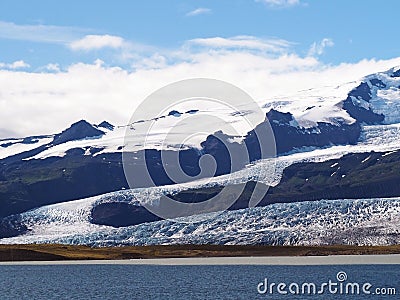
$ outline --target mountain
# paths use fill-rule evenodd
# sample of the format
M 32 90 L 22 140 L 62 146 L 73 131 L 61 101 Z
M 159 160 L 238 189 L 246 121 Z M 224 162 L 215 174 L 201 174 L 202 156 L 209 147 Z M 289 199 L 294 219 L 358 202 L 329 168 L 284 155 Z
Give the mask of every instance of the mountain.
M 290 113 L 283 113 L 273 109 L 272 109 L 267 113 L 266 118 L 271 126 L 274 134 L 278 154 L 283 154 L 298 149 L 309 147 L 324 147 L 333 145 L 356 144 L 360 136 L 361 128 L 360 123 L 356 121 L 350 124 L 339 120 L 334 124 L 326 122 L 317 122 L 315 126 L 306 128 L 299 126 L 297 122 Z M 250 132 L 245 141 L 249 149 L 252 149 L 250 145 L 255 143 L 252 140 L 256 135 Z M 262 123 L 255 128 L 255 132 L 259 131 L 261 127 L 266 125 Z M 256 157 L 257 160 L 263 157 Z
M 307 201 L 346 199 L 381 198 L 400 197 L 400 150 L 382 153 L 376 152 L 347 154 L 340 158 L 321 162 L 305 162 L 293 164 L 284 169 L 281 181 L 269 189 L 263 184 L 255 186 L 255 182 L 249 181 L 235 202 L 228 210 L 248 209 L 251 196 L 255 191 L 260 192 L 268 191 L 257 206 L 266 206 L 276 203 L 289 203 Z M 124 203 L 118 200 L 102 203 L 93 207 L 90 218 L 92 223 L 100 225 L 107 225 L 117 227 L 122 227 L 160 220 L 139 205 Z M 218 185 L 210 187 L 203 187 L 185 190 L 168 195 L 169 198 L 185 203 L 194 203 L 206 201 L 220 193 L 224 186 Z
M 385 72 L 369 75 L 359 81 L 337 86 L 301 91 L 297 94 L 269 100 L 263 106 L 265 120 L 242 136 L 231 136 L 220 130 L 215 130 L 197 144 L 170 144 L 166 149 L 159 146 L 165 131 L 153 136 L 145 148 L 142 141 L 141 129 L 151 122 L 168 131 L 181 118 L 190 115 L 199 115 L 205 111 L 210 112 L 214 108 L 194 107 L 186 109 L 173 109 L 164 115 L 145 120 L 139 120 L 127 125 L 113 125 L 106 121 L 96 125 L 83 120 L 75 123 L 63 131 L 55 134 L 0 140 L 0 239 L 24 236 L 45 224 L 51 227 L 66 221 L 47 213 L 60 212 L 60 218 L 64 218 L 66 208 L 76 211 L 69 205 L 77 205 L 76 198 L 85 203 L 80 214 L 85 214 L 85 222 L 77 216 L 71 216 L 70 222 L 82 222 L 94 230 L 107 226 L 122 228 L 141 226 L 145 223 L 169 224 L 146 210 L 140 202 L 147 201 L 157 201 L 163 194 L 182 202 L 201 202 L 218 193 L 224 187 L 245 183 L 245 188 L 236 202 L 228 208 L 247 215 L 249 200 L 256 186 L 268 192 L 258 206 L 287 205 L 296 202 L 348 199 L 348 205 L 352 208 L 351 199 L 399 197 L 400 191 L 397 184 L 399 180 L 400 118 L 400 68 L 394 68 Z M 156 187 L 130 190 L 124 173 L 122 157 L 122 152 L 130 154 L 133 165 L 145 162 Z M 188 176 L 196 176 L 201 173 L 200 162 L 204 155 L 211 155 L 217 163 L 214 178 L 204 180 L 200 178 L 181 186 L 168 176 L 171 170 L 180 166 Z M 236 113 L 218 110 L 219 117 L 233 123 L 246 112 Z M 270 129 L 274 133 L 275 145 L 259 143 L 257 136 L 265 136 Z M 178 153 L 179 165 L 165 166 L 162 162 L 163 157 L 174 157 Z M 134 142 L 128 147 L 123 137 L 127 131 L 134 132 Z M 270 147 L 276 147 L 277 158 L 271 157 Z M 242 157 L 243 149 L 247 151 L 250 161 Z M 274 168 L 271 172 L 271 159 L 275 162 Z M 211 128 L 219 128 L 217 124 L 209 124 Z M 43 224 L 42 217 L 51 223 Z M 232 212 L 231 217 L 241 213 Z
M 80 121 L 73 124 L 67 129 L 60 133 L 55 135 L 53 140 L 51 144 L 56 145 L 62 144 L 67 142 L 91 138 L 99 138 L 106 133 L 95 128 L 85 120 Z M 104 122 L 100 123 L 104 126 Z

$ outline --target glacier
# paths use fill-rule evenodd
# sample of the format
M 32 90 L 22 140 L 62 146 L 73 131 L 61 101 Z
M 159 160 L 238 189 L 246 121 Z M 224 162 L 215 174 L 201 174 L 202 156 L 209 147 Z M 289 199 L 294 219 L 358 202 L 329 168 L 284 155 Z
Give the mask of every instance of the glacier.
M 268 159 L 258 161 L 237 172 L 212 178 L 205 178 L 188 183 L 131 190 L 123 190 L 89 198 L 45 206 L 20 214 L 21 220 L 30 230 L 26 233 L 16 237 L 0 239 L 0 244 L 49 243 L 76 244 L 98 246 L 169 244 L 195 243 L 224 244 L 312 245 L 345 244 L 368 245 L 387 245 L 400 243 L 399 227 L 400 223 L 400 198 L 323 200 L 310 202 L 288 203 L 273 204 L 265 207 L 253 208 L 187 217 L 174 220 L 166 220 L 120 228 L 91 224 L 90 219 L 91 209 L 98 204 L 116 201 L 125 202 L 136 205 L 141 205 L 143 201 L 158 201 L 161 195 L 171 194 L 191 188 L 228 184 L 241 183 L 251 180 L 257 180 L 270 185 L 278 184 L 284 168 L 296 162 L 312 161 L 317 162 L 338 158 L 348 153 L 381 151 L 383 157 L 400 149 L 400 124 L 363 126 L 362 137 L 357 145 L 334 146 L 322 149 L 309 149 L 280 156 L 273 162 Z
M 336 244 L 359 245 L 391 245 L 400 243 L 400 198 L 378 199 L 337 200 L 275 204 L 266 207 L 252 208 L 235 211 L 229 211 L 169 220 L 165 220 L 126 227 L 116 228 L 91 224 L 89 220 L 89 214 L 91 206 L 97 200 L 93 198 L 45 207 L 22 214 L 22 220 L 30 227 L 31 231 L 21 236 L 0 240 L 1 244 L 57 243 L 62 244 L 85 245 L 100 247 L 130 245 L 197 244 L 252 245 L 256 244 L 273 245 L 325 245 Z

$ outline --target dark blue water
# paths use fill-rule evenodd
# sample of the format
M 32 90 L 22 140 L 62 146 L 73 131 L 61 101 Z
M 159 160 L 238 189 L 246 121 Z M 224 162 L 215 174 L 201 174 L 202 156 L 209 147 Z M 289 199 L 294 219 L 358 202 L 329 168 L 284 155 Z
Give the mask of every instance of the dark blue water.
M 400 299 L 400 269 L 399 265 L 341 266 L 154 266 L 132 265 L 67 265 L 25 266 L 14 265 L 10 266 L 0 266 L 0 299 L 144 299 L 299 299 Z M 338 284 L 336 294 L 331 294 L 325 287 L 322 294 L 316 295 L 302 294 L 294 295 L 287 290 L 290 284 L 315 283 L 318 287 L 325 282 L 339 283 L 336 274 L 340 272 L 345 272 L 348 278 L 342 283 L 371 283 L 372 287 L 366 290 L 372 294 L 353 295 L 349 293 L 340 293 Z M 272 289 L 272 293 L 259 294 L 256 286 L 267 278 L 270 283 L 287 283 L 286 290 L 288 294 L 278 294 L 276 287 Z M 396 288 L 397 295 L 374 295 L 376 287 L 385 292 L 392 287 Z M 294 284 L 291 291 L 296 292 Z

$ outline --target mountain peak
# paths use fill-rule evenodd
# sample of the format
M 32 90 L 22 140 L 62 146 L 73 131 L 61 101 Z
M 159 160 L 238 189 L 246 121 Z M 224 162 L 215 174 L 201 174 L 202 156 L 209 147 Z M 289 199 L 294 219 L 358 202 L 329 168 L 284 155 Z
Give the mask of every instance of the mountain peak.
M 97 127 L 106 128 L 104 129 L 112 130 L 116 127 L 115 126 L 108 122 L 104 120 L 105 121 L 103 121 L 97 125 Z
M 68 128 L 60 133 L 55 135 L 52 144 L 55 145 L 61 144 L 70 141 L 83 139 L 88 138 L 92 138 L 101 136 L 105 134 L 104 132 L 96 128 L 85 120 L 81 120 L 75 123 L 74 123 Z

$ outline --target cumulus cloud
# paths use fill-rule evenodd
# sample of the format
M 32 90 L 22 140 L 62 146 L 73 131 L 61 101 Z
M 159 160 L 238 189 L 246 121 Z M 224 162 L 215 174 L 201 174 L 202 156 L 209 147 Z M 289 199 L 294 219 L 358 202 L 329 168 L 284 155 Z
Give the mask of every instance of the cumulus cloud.
M 324 86 L 334 86 L 359 79 L 368 74 L 385 70 L 400 64 L 400 58 L 388 60 L 363 60 L 357 63 L 333 65 L 325 65 L 315 56 L 303 57 L 293 53 L 287 43 L 283 42 L 283 47 L 278 47 L 278 52 L 271 53 L 267 51 L 248 51 L 254 49 L 270 49 L 262 43 L 249 44 L 232 39 L 222 40 L 205 40 L 196 43 L 206 46 L 206 49 L 193 49 L 184 44 L 181 49 L 165 53 L 160 50 L 160 54 L 148 55 L 146 65 L 137 64 L 133 70 L 127 70 L 120 67 L 111 67 L 99 60 L 90 64 L 76 63 L 57 72 L 49 73 L 24 72 L 17 70 L 0 70 L 0 86 L 8 88 L 0 89 L 0 137 L 11 132 L 16 136 L 22 136 L 60 132 L 73 122 L 83 119 L 96 123 L 105 119 L 116 125 L 126 124 L 137 106 L 150 94 L 161 87 L 176 81 L 191 78 L 213 78 L 226 81 L 243 89 L 261 104 L 282 95 L 295 95 L 297 91 Z M 210 44 L 214 46 L 227 45 L 220 49 L 207 49 Z M 254 42 L 257 38 L 243 39 Z M 157 68 L 149 68 L 153 63 Z
M 278 7 L 282 8 L 294 6 L 301 4 L 300 1 L 301 0 L 255 0 L 256 2 L 260 2 L 265 4 L 270 7 Z
M 324 38 L 319 42 L 314 42 L 311 46 L 308 52 L 308 54 L 309 56 L 322 55 L 327 47 L 333 47 L 334 45 L 334 43 L 332 39 L 328 38 Z
M 11 63 L 0 63 L 0 69 L 9 69 L 14 70 L 19 69 L 30 68 L 30 65 L 24 61 L 23 60 L 19 60 Z
M 186 16 L 192 17 L 190 16 L 195 16 L 203 14 L 207 14 L 211 13 L 211 9 L 207 8 L 199 8 L 195 9 L 187 13 Z
M 124 43 L 124 39 L 118 36 L 108 35 L 88 35 L 78 40 L 76 40 L 70 43 L 69 46 L 72 50 L 85 50 L 83 51 L 97 50 L 103 48 L 119 48 L 123 47 Z

